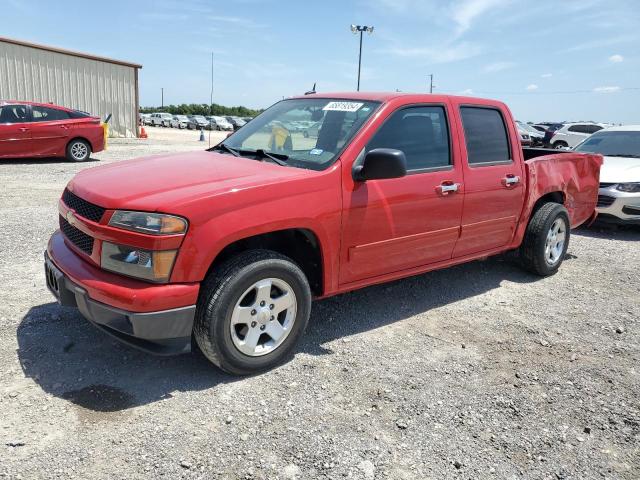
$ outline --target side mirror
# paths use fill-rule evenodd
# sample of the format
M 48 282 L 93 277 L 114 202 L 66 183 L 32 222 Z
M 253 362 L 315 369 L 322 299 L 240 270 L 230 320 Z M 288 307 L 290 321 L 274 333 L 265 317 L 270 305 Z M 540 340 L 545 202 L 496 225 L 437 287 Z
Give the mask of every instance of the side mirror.
M 362 181 L 397 178 L 406 176 L 406 158 L 404 153 L 400 150 L 385 148 L 377 148 L 368 152 L 360 165 L 355 165 L 353 169 L 353 177 L 355 181 Z

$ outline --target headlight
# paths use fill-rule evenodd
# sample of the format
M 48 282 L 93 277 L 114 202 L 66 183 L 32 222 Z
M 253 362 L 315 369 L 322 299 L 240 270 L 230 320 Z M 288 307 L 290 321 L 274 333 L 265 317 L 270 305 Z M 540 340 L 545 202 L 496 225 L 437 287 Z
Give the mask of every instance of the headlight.
M 109 226 L 155 235 L 161 235 L 182 234 L 186 233 L 188 225 L 186 219 L 171 215 L 144 212 L 124 211 L 119 210 L 114 212 L 109 222 Z
M 155 282 L 163 283 L 168 281 L 173 267 L 177 252 L 176 250 L 162 251 L 150 251 L 126 246 L 118 245 L 107 242 L 103 242 L 101 256 L 101 266 L 103 269 L 129 276 L 143 279 Z
M 616 186 L 616 189 L 622 192 L 631 193 L 640 193 L 640 182 L 637 182 L 633 183 L 621 183 Z

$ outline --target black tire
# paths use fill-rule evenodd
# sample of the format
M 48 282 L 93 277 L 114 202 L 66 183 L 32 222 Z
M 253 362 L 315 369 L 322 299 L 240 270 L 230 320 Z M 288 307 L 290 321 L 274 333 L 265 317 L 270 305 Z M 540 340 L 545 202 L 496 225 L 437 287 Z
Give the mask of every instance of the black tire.
M 90 158 L 91 152 L 91 146 L 86 140 L 82 139 L 74 139 L 69 142 L 66 148 L 66 159 L 73 162 L 82 162 L 86 161 Z
M 570 236 L 570 223 L 568 213 L 564 206 L 557 203 L 550 202 L 542 205 L 533 215 L 527 227 L 525 234 L 519 253 L 521 264 L 527 270 L 541 276 L 549 276 L 556 273 L 563 261 L 569 244 Z M 562 219 L 564 226 L 565 239 L 563 248 L 556 262 L 551 264 L 547 260 L 545 251 L 548 234 L 557 219 Z
M 568 144 L 566 142 L 562 141 L 558 141 L 553 144 L 553 148 L 556 149 L 567 148 L 568 146 Z
M 291 259 L 270 250 L 251 250 L 242 253 L 228 260 L 211 272 L 202 285 L 197 307 L 194 329 L 194 337 L 199 348 L 212 363 L 228 373 L 239 375 L 253 374 L 270 369 L 287 359 L 307 326 L 311 307 L 311 293 L 308 281 L 304 273 Z M 234 345 L 231 332 L 231 315 L 241 295 L 256 282 L 265 278 L 278 278 L 288 283 L 292 288 L 297 300 L 296 315 L 289 334 L 280 345 L 270 352 L 261 356 L 250 356 L 243 353 Z

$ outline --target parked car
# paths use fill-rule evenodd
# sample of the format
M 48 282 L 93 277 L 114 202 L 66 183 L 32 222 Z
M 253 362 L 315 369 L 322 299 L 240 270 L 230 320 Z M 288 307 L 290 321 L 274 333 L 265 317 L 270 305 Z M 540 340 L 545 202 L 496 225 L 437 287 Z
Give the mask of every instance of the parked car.
M 142 114 L 142 121 L 144 126 L 148 126 L 152 125 L 152 123 L 151 114 Z
M 550 122 L 543 122 L 538 124 L 533 125 L 536 129 L 544 132 L 543 145 L 546 146 L 550 146 L 550 141 L 552 136 L 555 131 L 563 127 L 564 123 Z
M 574 150 L 578 152 L 598 153 L 604 156 L 604 162 L 601 169 L 600 178 L 600 187 L 597 208 L 599 221 L 620 224 L 633 224 L 640 225 L 640 125 L 630 125 L 607 128 L 593 134 L 577 146 Z
M 170 125 L 172 128 L 176 128 L 180 129 L 187 128 L 189 120 L 187 116 L 185 115 L 174 115 L 171 120 Z
M 537 147 L 536 146 L 540 147 L 544 145 L 544 134 L 533 127 L 533 126 L 521 121 L 516 121 L 516 123 L 520 129 L 524 132 L 528 134 L 530 140 L 531 146 Z
M 201 129 L 208 128 L 210 124 L 208 120 L 204 116 L 198 115 L 189 115 L 188 118 L 187 129 Z
M 233 131 L 234 129 L 233 125 L 223 117 L 217 116 L 207 117 L 210 123 L 210 127 L 212 130 L 229 131 Z
M 231 116 L 227 116 L 226 118 L 233 126 L 234 130 L 237 130 L 242 127 L 247 123 L 239 117 Z
M 91 154 L 103 151 L 105 144 L 105 131 L 99 117 L 83 112 L 56 105 L 30 102 L 8 101 L 0 101 L 0 158 L 63 157 L 71 161 L 80 162 L 88 160 Z
M 163 112 L 151 113 L 151 125 L 153 126 L 170 127 L 173 116 L 169 113 Z
M 247 123 L 251 121 L 255 117 L 251 117 L 247 116 L 248 117 L 241 117 L 244 122 Z
M 554 131 L 549 141 L 552 148 L 560 149 L 563 148 L 573 148 L 594 133 L 603 129 L 605 127 L 601 124 L 589 123 L 569 123 L 564 125 L 560 128 Z
M 515 250 L 525 268 L 540 276 L 553 275 L 564 261 L 571 229 L 595 217 L 601 156 L 568 151 L 550 154 L 540 149 L 522 149 L 511 113 L 502 102 L 442 95 L 359 92 L 355 94 L 318 94 L 282 100 L 212 149 L 150 157 L 81 171 L 69 182 L 58 205 L 60 229 L 50 238 L 45 256 L 46 284 L 62 305 L 77 307 L 90 321 L 118 339 L 152 352 L 163 354 L 189 352 L 193 337 L 207 359 L 233 374 L 250 374 L 270 368 L 288 358 L 306 328 L 313 298 L 324 298 L 351 290 Z M 301 146 L 292 141 L 284 128 L 270 136 L 263 133 L 264 125 L 284 124 L 293 112 L 305 112 L 322 124 L 317 140 Z
M 529 134 L 528 130 L 523 128 L 517 123 L 515 123 L 518 133 L 519 134 L 521 143 L 523 147 L 528 147 L 532 146 L 533 143 Z

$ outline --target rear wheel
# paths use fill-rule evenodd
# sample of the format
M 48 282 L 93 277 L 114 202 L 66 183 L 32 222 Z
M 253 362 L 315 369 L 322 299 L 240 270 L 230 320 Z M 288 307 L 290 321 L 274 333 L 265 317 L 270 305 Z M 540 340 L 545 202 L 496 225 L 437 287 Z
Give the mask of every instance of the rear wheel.
M 553 275 L 559 268 L 566 254 L 570 237 L 570 226 L 568 212 L 563 206 L 557 203 L 544 203 L 533 215 L 527 228 L 523 242 L 520 248 L 520 258 L 524 268 L 536 274 L 543 276 Z
M 566 142 L 562 141 L 558 141 L 553 144 L 553 148 L 555 149 L 559 149 L 568 148 L 568 144 Z
M 66 158 L 70 161 L 79 162 L 83 162 L 89 159 L 91 152 L 91 148 L 88 142 L 82 139 L 74 139 L 67 145 L 66 152 Z
M 311 305 L 311 292 L 306 276 L 292 260 L 275 252 L 264 250 L 252 250 L 238 255 L 219 266 L 209 276 L 203 285 L 198 303 L 194 333 L 195 340 L 206 357 L 221 369 L 233 374 L 252 374 L 274 367 L 287 358 L 304 331 L 308 322 Z

